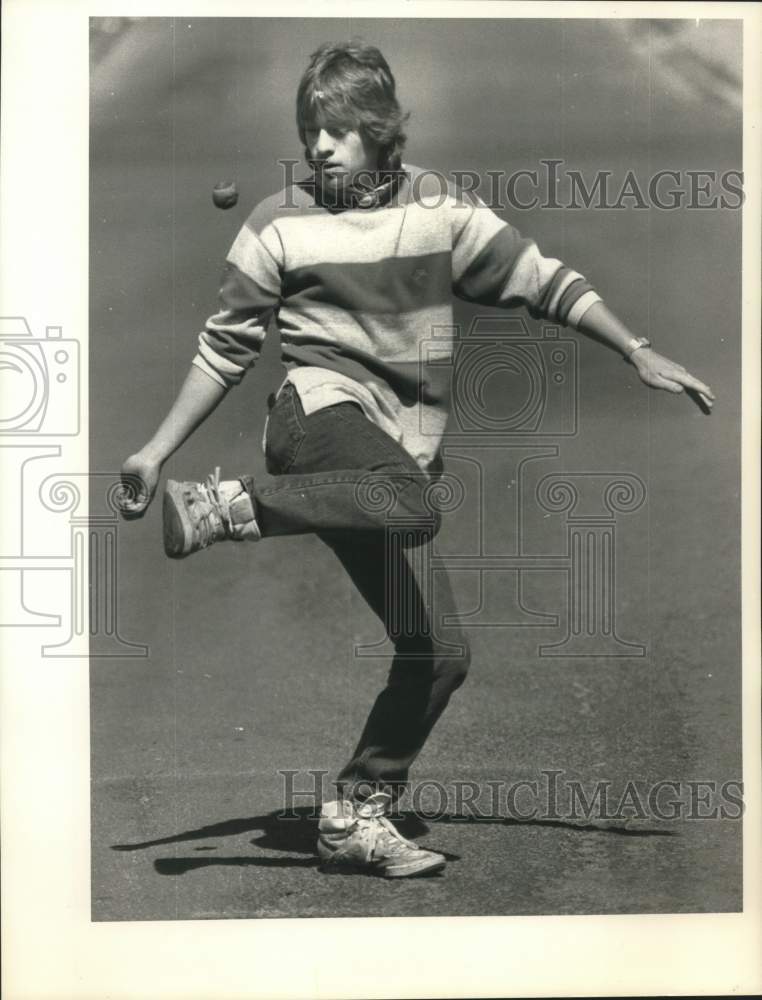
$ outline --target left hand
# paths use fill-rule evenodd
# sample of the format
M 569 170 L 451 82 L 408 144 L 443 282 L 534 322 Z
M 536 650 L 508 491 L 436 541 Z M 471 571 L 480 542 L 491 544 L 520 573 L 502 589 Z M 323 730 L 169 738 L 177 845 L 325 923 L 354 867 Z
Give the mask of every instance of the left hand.
M 688 389 L 690 394 L 697 394 L 706 407 L 711 410 L 715 397 L 710 387 L 686 371 L 684 367 L 666 358 L 649 348 L 643 347 L 633 352 L 630 358 L 643 382 L 653 387 L 664 389 L 678 394 Z
M 127 458 L 122 466 L 121 473 L 122 490 L 119 505 L 120 513 L 125 520 L 131 520 L 143 517 L 155 494 L 161 470 L 160 462 L 141 451 Z

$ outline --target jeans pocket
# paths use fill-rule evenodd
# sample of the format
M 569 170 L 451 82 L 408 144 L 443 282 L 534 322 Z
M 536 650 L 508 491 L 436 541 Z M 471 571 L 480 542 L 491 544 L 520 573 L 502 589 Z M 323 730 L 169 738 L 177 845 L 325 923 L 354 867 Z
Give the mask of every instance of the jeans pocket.
M 267 472 L 273 475 L 284 474 L 290 469 L 294 462 L 305 437 L 305 433 L 297 412 L 293 387 L 287 384 L 281 392 L 269 413 L 265 442 L 265 455 Z

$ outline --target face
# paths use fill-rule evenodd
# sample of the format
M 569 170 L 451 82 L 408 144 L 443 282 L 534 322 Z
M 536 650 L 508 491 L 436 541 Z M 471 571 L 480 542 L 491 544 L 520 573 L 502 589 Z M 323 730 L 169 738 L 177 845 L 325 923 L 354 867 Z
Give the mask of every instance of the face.
M 315 163 L 315 169 L 320 175 L 323 186 L 339 188 L 352 184 L 357 175 L 367 172 L 375 172 L 378 168 L 379 145 L 365 139 L 357 130 L 340 130 L 312 124 L 305 131 L 305 137 L 310 156 Z

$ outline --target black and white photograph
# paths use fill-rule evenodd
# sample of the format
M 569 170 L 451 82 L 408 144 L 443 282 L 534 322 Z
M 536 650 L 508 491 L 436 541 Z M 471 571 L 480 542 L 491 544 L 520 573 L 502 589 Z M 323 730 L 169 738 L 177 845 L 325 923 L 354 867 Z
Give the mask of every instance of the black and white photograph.
M 758 225 L 759 177 L 749 172 L 749 65 L 760 26 L 734 4 L 623 6 L 545 5 L 407 3 L 398 13 L 352 2 L 300 14 L 271 5 L 224 11 L 89 9 L 78 20 L 86 188 L 82 230 L 67 262 L 41 244 L 34 287 L 69 266 L 85 293 L 86 330 L 73 330 L 64 309 L 9 294 L 14 262 L 1 296 L 4 498 L 13 530 L 1 555 L 4 641 L 19 640 L 49 704 L 34 718 L 33 680 L 5 685 L 4 711 L 43 729 L 73 672 L 84 712 L 77 724 L 87 828 L 76 837 L 89 933 L 118 937 L 149 930 L 157 943 L 181 931 L 283 942 L 277 990 L 252 971 L 242 992 L 220 979 L 216 997 L 583 995 L 586 973 L 522 986 L 475 958 L 488 980 L 449 979 L 441 964 L 459 918 L 537 918 L 553 934 L 553 918 L 592 918 L 617 942 L 628 925 L 604 919 L 696 917 L 694 947 L 712 940 L 705 920 L 759 920 L 757 844 L 759 703 L 758 605 L 752 602 L 759 556 L 743 518 L 754 512 L 758 410 L 758 275 L 744 270 Z M 589 995 L 679 992 L 667 956 L 687 946 L 686 925 L 666 923 L 658 955 L 622 944 L 631 973 L 589 973 Z M 101 992 L 70 986 L 58 996 L 209 996 L 208 986 L 175 987 L 170 964 L 142 994 L 96 960 Z M 743 977 L 720 971 L 685 988 L 692 995 L 754 986 L 748 925 L 737 923 Z M 293 970 L 289 928 L 331 951 L 335 978 Z M 375 933 L 404 932 L 410 985 L 373 958 Z M 67 193 L 54 181 L 27 193 L 51 228 Z M 49 750 L 58 796 L 66 797 L 66 770 Z M 6 194 L 22 174 L 3 149 Z M 12 997 L 55 995 L 22 985 Z

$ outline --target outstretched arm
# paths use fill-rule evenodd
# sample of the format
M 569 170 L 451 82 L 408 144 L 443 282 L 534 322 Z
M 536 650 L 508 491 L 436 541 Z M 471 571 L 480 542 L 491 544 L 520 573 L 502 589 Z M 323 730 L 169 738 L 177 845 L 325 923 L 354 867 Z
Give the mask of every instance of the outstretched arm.
M 121 470 L 123 491 L 120 505 L 123 516 L 128 519 L 140 518 L 144 513 L 154 496 L 163 464 L 213 411 L 228 391 L 228 387 L 215 380 L 193 364 L 168 414 L 150 441 L 139 451 L 126 459 Z
M 123 515 L 129 519 L 141 517 L 154 496 L 163 464 L 213 411 L 232 386 L 238 384 L 259 356 L 268 323 L 280 301 L 280 271 L 282 263 L 277 256 L 280 246 L 279 239 L 272 226 L 263 228 L 257 221 L 262 213 L 257 207 L 239 233 L 228 256 L 220 294 L 220 310 L 208 319 L 198 341 L 198 351 L 190 371 L 169 413 L 149 442 L 138 452 L 130 456 L 122 466 L 123 487 L 121 505 Z
M 584 313 L 578 325 L 579 330 L 617 349 L 628 358 L 636 368 L 642 381 L 648 385 L 681 394 L 685 388 L 698 396 L 709 410 L 715 398 L 711 388 L 692 375 L 682 366 L 657 353 L 647 346 L 641 346 L 632 333 L 602 302 L 598 301 L 591 305 Z
M 534 318 L 561 324 L 578 330 L 622 352 L 636 368 L 642 381 L 651 386 L 679 393 L 685 390 L 701 401 L 707 410 L 711 409 L 714 397 L 711 389 L 686 371 L 684 367 L 641 345 L 629 329 L 617 319 L 582 275 L 566 266 L 558 259 L 544 257 L 533 240 L 523 237 L 517 229 L 500 219 L 477 198 L 453 198 L 452 226 L 453 244 L 453 290 L 460 297 L 470 301 L 507 308 L 524 305 Z

